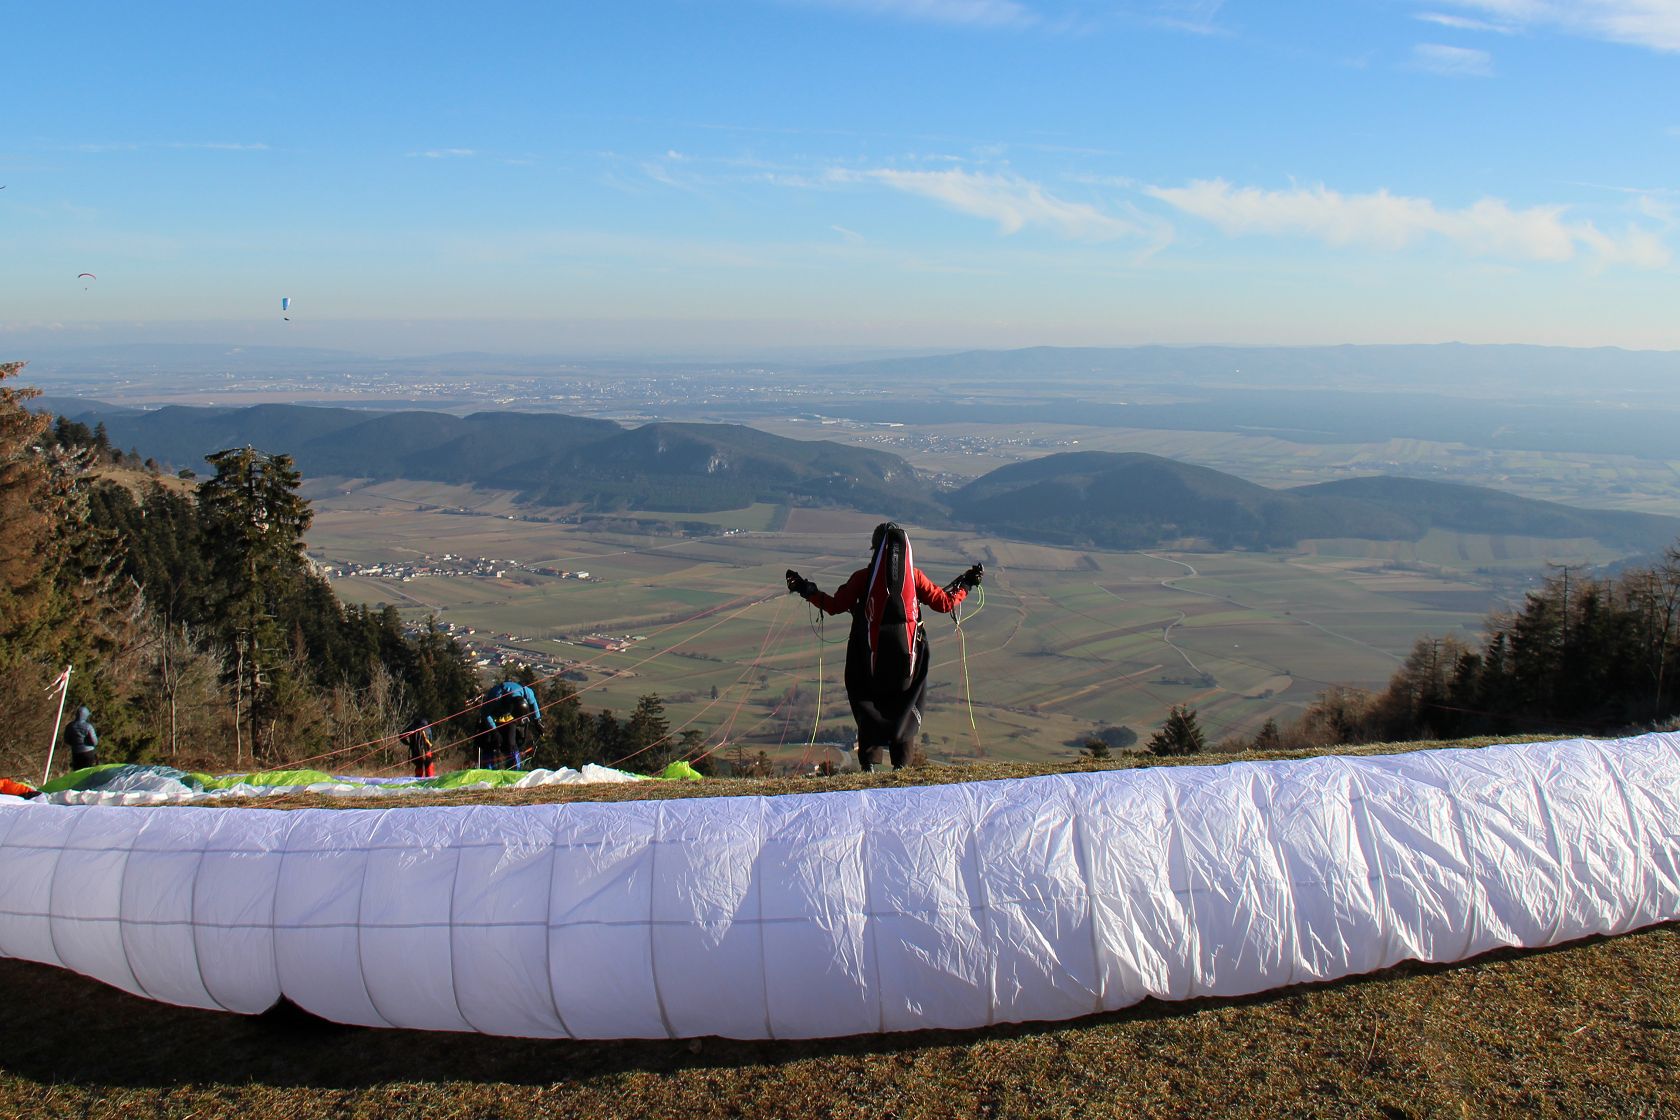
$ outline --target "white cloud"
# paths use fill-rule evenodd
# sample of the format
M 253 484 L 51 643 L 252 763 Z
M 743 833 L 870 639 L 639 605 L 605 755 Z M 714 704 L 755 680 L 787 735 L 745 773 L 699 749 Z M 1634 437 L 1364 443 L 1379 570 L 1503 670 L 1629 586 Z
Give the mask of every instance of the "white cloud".
M 1199 35 L 1220 35 L 1226 33 L 1215 21 L 1225 0 L 1158 0 L 1155 14 L 1150 21 L 1158 26 Z
M 1640 46 L 1659 51 L 1680 52 L 1680 4 L 1673 0 L 1446 0 L 1451 6 L 1476 11 L 1517 26 L 1548 26 L 1573 34 Z
M 266 151 L 270 147 L 265 143 L 257 142 L 199 141 L 176 141 L 172 142 L 106 142 L 73 144 L 69 150 L 85 153 L 130 152 L 145 150 L 197 150 L 220 151 Z
M 168 147 L 179 149 L 192 149 L 226 151 L 268 151 L 268 144 L 260 142 L 251 143 L 229 142 L 175 142 Z
M 1014 0 L 798 0 L 804 4 L 914 21 L 959 26 L 1001 28 L 1030 26 L 1040 21 L 1035 11 Z
M 468 148 L 448 148 L 444 149 L 432 149 L 413 152 L 409 153 L 410 156 L 431 159 L 467 158 L 476 155 L 476 150 Z
M 1415 19 L 1458 30 L 1508 35 L 1516 34 L 1518 29 L 1509 23 L 1500 23 L 1437 12 L 1423 12 L 1415 14 Z
M 1386 191 L 1348 196 L 1320 185 L 1279 191 L 1235 187 L 1222 180 L 1197 180 L 1182 188 L 1149 187 L 1146 193 L 1187 214 L 1207 220 L 1229 235 L 1306 235 L 1336 246 L 1361 245 L 1387 250 L 1400 250 L 1428 237 L 1440 237 L 1472 254 L 1529 261 L 1564 262 L 1584 257 L 1595 264 L 1626 264 L 1649 268 L 1667 266 L 1672 254 L 1657 232 L 1633 224 L 1619 235 L 1605 233 L 1590 222 L 1565 220 L 1565 207 L 1558 205 L 1514 209 L 1502 200 L 1486 198 L 1460 210 L 1441 210 L 1429 199 L 1393 195 Z
M 937 202 L 952 210 L 996 222 L 1001 233 L 1010 235 L 1030 226 L 1047 228 L 1069 239 L 1098 241 L 1140 236 L 1146 232 L 1138 223 L 1110 215 L 1089 204 L 1061 199 L 1036 182 L 1009 175 L 989 174 L 959 170 L 913 171 L 881 169 L 861 171 L 836 170 L 829 173 L 830 182 L 871 182 Z
M 1456 77 L 1491 77 L 1493 72 L 1491 55 L 1487 51 L 1440 44 L 1422 43 L 1414 46 L 1412 54 L 1413 66 L 1432 73 Z
M 862 243 L 865 239 L 862 234 L 850 229 L 836 224 L 830 226 L 830 229 L 837 233 L 847 242 L 851 244 L 857 244 Z
M 1636 192 L 1632 206 L 1635 213 L 1657 223 L 1665 232 L 1680 228 L 1680 218 L 1677 214 L 1674 204 L 1649 192 Z
M 663 185 L 678 188 L 686 188 L 687 184 L 681 182 L 667 169 L 665 165 L 657 161 L 644 161 L 641 166 L 644 173 L 651 179 Z

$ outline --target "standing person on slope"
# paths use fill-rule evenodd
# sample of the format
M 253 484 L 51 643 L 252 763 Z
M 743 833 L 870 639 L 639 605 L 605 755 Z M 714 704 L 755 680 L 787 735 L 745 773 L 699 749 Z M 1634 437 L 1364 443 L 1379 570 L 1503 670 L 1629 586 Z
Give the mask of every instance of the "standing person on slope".
M 424 715 L 417 715 L 399 736 L 400 741 L 406 745 L 409 751 L 409 760 L 416 778 L 435 778 L 435 748 L 431 728 L 434 724 Z
M 98 736 L 91 719 L 91 713 L 88 707 L 82 706 L 77 709 L 74 720 L 66 726 L 62 734 L 62 741 L 71 750 L 73 770 L 96 766 L 98 762 L 97 754 Z
M 871 564 L 855 573 L 831 596 L 790 568 L 786 574 L 787 587 L 831 616 L 850 610 L 854 618 L 848 642 L 845 681 L 849 702 L 858 727 L 857 747 L 861 769 L 870 771 L 890 758 L 894 770 L 905 765 L 921 725 L 928 670 L 928 644 L 919 609 L 922 604 L 942 613 L 950 613 L 982 579 L 982 565 L 973 565 L 946 588 L 937 587 L 913 562 L 910 545 L 903 529 L 890 521 L 874 529 Z
M 527 723 L 540 739 L 542 731 L 542 716 L 536 695 L 529 687 L 513 680 L 503 680 L 486 692 L 483 701 L 486 729 L 479 748 L 479 767 L 522 769 L 523 751 Z

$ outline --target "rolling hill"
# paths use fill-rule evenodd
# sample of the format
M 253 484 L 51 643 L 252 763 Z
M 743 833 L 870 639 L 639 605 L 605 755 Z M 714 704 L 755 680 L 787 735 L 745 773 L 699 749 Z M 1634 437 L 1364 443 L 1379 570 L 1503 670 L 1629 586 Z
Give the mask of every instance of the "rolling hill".
M 1343 537 L 1380 540 L 1416 540 L 1433 528 L 1547 538 L 1590 538 L 1635 551 L 1659 550 L 1680 535 L 1680 519 L 1635 513 L 1585 510 L 1474 486 L 1383 476 L 1351 479 L 1281 490 L 1269 489 L 1219 472 L 1143 453 L 1076 452 L 1014 464 L 992 471 L 948 496 L 953 514 L 960 520 L 1001 535 L 1114 548 L 1147 547 L 1185 538 L 1206 540 L 1219 548 L 1288 547 L 1308 538 Z

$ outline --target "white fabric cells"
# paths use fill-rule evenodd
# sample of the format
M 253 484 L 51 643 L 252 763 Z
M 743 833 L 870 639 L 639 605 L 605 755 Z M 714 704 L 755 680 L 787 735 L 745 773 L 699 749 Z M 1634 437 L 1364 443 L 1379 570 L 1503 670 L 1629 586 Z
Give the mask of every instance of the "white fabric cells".
M 345 1023 L 539 1037 L 812 1037 L 1074 1017 L 1142 1000 L 1234 995 L 1367 972 L 1410 959 L 1445 963 L 1504 946 L 1538 947 L 1680 918 L 1680 736 L 1656 734 L 1609 742 L 1581 740 L 1395 755 L 1153 768 L 956 785 L 793 795 L 578 804 L 292 811 L 0 803 L 0 954 L 64 966 L 137 994 L 177 1004 L 255 1014 L 285 996 L 315 1014 Z

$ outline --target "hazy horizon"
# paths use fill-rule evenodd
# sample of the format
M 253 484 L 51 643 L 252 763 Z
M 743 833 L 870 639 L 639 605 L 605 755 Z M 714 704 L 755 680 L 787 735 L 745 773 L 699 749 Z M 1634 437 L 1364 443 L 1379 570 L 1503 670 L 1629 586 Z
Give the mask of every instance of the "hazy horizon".
M 954 342 L 943 345 L 829 343 L 745 344 L 726 334 L 710 342 L 651 344 L 629 340 L 566 343 L 541 323 L 528 336 L 502 329 L 503 324 L 480 324 L 470 331 L 438 330 L 436 324 L 384 324 L 361 322 L 334 325 L 314 339 L 250 337 L 224 323 L 193 324 L 191 329 L 157 330 L 110 325 L 86 332 L 60 329 L 0 333 L 0 361 L 34 361 L 37 367 L 56 356 L 179 348 L 225 349 L 229 353 L 335 352 L 373 361 L 434 360 L 460 354 L 555 362 L 736 363 L 771 362 L 819 364 L 1047 349 L 1128 351 L 1217 349 L 1279 351 L 1415 349 L 1432 347 L 1533 348 L 1563 352 L 1680 355 L 1680 347 L 1572 346 L 1521 341 L 1469 342 L 1460 339 L 1408 342 L 1267 343 L 1212 341 L 1109 343 L 1028 342 L 992 345 Z M 387 336 L 390 346 L 372 344 Z M 624 325 L 627 332 L 648 324 Z M 378 334 L 381 327 L 390 328 L 389 336 Z M 721 334 L 729 325 L 716 324 Z

